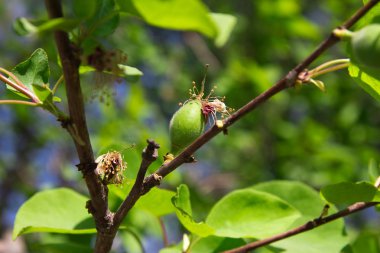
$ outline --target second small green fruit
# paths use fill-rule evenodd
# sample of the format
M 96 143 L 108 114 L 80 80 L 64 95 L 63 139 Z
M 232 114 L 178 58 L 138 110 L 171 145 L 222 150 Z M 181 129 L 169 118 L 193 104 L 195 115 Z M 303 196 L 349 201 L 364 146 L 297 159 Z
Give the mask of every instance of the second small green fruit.
M 202 112 L 202 105 L 201 100 L 195 99 L 189 101 L 182 106 L 173 116 L 171 120 L 169 129 L 171 144 L 171 153 L 176 155 L 201 135 L 204 130 L 205 124 L 205 117 Z

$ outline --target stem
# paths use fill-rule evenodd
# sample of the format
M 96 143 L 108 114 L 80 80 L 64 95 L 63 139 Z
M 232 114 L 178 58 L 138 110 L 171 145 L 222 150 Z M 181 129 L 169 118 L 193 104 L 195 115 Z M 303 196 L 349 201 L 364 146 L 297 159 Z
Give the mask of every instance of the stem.
M 35 106 L 39 106 L 40 104 L 33 102 L 18 100 L 0 100 L 0 104 L 19 104 L 24 105 Z
M 332 66 L 344 63 L 345 64 L 349 63 L 350 61 L 350 59 L 336 59 L 324 63 L 309 71 L 311 73 L 318 72 L 331 66 Z
M 311 73 L 310 78 L 314 78 L 321 75 L 331 72 L 346 68 L 348 67 L 350 63 L 348 62 L 346 63 L 344 63 L 327 68 L 324 69 L 316 72 L 315 73 Z
M 38 97 L 36 97 L 34 93 L 33 93 L 22 84 L 20 85 L 19 83 L 15 83 L 8 78 L 1 74 L 0 75 L 0 80 L 4 82 L 16 90 L 33 100 L 33 102 L 34 102 L 38 104 L 42 104 Z M 4 72 L 4 69 L 1 69 L 0 71 Z M 6 71 L 5 74 L 6 72 L 10 73 L 11 72 Z M 18 80 L 17 77 L 16 79 Z
M 62 74 L 54 86 L 52 90 L 52 94 L 56 94 L 55 93 L 58 87 L 64 80 L 64 76 Z
M 168 247 L 169 245 L 169 244 L 166 228 L 162 218 L 160 217 L 158 218 L 162 233 L 162 235 L 164 247 Z
M 22 87 L 26 89 L 28 88 L 19 80 L 17 76 L 16 76 L 11 72 L 5 69 L 0 67 L 0 72 L 2 72 L 6 74 L 14 80 L 18 86 Z

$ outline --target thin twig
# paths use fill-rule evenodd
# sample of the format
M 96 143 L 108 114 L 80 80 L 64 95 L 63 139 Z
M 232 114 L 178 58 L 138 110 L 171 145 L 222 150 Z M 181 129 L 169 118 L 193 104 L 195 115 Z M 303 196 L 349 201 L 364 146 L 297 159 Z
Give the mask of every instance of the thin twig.
M 340 40 L 332 31 L 331 33 L 308 57 L 294 68 L 284 77 L 269 89 L 258 96 L 234 113 L 231 116 L 224 120 L 224 128 L 219 128 L 214 126 L 204 133 L 185 149 L 174 159 L 170 162 L 161 166 L 156 172 L 145 179 L 143 187 L 145 193 L 161 182 L 157 179 L 157 175 L 164 177 L 173 171 L 178 167 L 187 161 L 189 156 L 190 156 L 201 147 L 215 136 L 244 116 L 256 108 L 261 104 L 266 101 L 274 95 L 289 87 L 293 87 L 299 74 L 305 69 L 316 59 L 329 48 Z M 361 8 L 340 27 L 349 29 L 353 25 L 371 9 L 374 5 L 380 1 L 380 0 L 372 0 Z
M 352 214 L 362 210 L 379 204 L 379 202 L 360 202 L 352 205 L 334 214 L 324 217 L 320 217 L 291 230 L 285 232 L 266 239 L 256 241 L 240 247 L 233 249 L 222 252 L 224 253 L 244 253 L 257 248 L 265 246 L 277 241 L 308 231 L 330 222 L 335 220 Z
M 162 234 L 163 242 L 164 247 L 168 247 L 169 245 L 168 235 L 167 232 L 164 221 L 163 221 L 162 217 L 159 217 L 159 222 Z
M 55 84 L 52 90 L 52 93 L 55 94 L 58 87 L 64 80 L 64 76 L 62 75 L 61 75 L 57 82 Z
M 115 213 L 113 222 L 115 227 L 118 228 L 124 218 L 129 211 L 141 195 L 144 178 L 147 170 L 151 163 L 158 158 L 158 150 L 160 146 L 152 140 L 147 140 L 148 144 L 146 148 L 143 151 L 141 164 L 134 184 L 129 194 L 120 206 L 116 213 Z
M 27 88 L 22 84 L 21 86 L 17 81 L 16 83 L 11 80 L 3 75 L 1 73 L 0 75 L 0 80 L 4 82 L 13 88 L 31 99 L 36 103 L 42 104 L 41 103 L 41 102 L 38 97 L 37 97 Z
M 38 103 L 26 101 L 20 100 L 0 100 L 0 104 L 18 104 L 23 105 L 36 106 L 40 105 Z

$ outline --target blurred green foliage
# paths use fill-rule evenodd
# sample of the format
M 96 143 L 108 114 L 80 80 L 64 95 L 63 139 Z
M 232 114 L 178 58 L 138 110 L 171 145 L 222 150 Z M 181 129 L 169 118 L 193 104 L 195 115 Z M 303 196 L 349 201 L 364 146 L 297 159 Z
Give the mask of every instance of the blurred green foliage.
M 306 0 L 238 1 L 209 0 L 205 2 L 212 12 L 233 14 L 237 17 L 237 23 L 227 44 L 220 48 L 216 47 L 213 41 L 196 33 L 171 31 L 149 26 L 140 20 L 127 15 L 120 16 L 119 25 L 114 34 L 100 41 L 107 48 L 123 50 L 128 56 L 128 65 L 136 67 L 145 73 L 140 80 L 115 82 L 115 77 L 86 74 L 81 78 L 86 99 L 87 116 L 94 152 L 98 155 L 109 148 L 121 148 L 128 165 L 126 176 L 133 179 L 140 163 L 140 154 L 149 137 L 161 144 L 160 157 L 169 151 L 168 126 L 171 115 L 177 110 L 179 102 L 185 102 L 192 81 L 201 82 L 205 63 L 211 64 L 206 86 L 208 90 L 217 84 L 216 95 L 226 96 L 226 104 L 236 110 L 268 88 L 311 52 L 329 32 L 352 14 L 362 3 L 357 0 L 311 2 Z M 338 182 L 368 180 L 367 168 L 371 159 L 378 160 L 380 118 L 378 116 L 379 104 L 360 88 L 348 75 L 346 69 L 320 77 L 328 89 L 324 94 L 311 85 L 281 92 L 230 128 L 227 136 L 219 135 L 195 153 L 198 163 L 184 165 L 165 179 L 162 187 L 174 190 L 180 183 L 186 183 L 191 190 L 193 208 L 198 220 L 204 218 L 212 205 L 225 194 L 233 189 L 248 187 L 256 183 L 276 179 L 299 180 L 317 189 Z M 0 112 L 0 212 L 13 214 L 20 202 L 14 195 L 24 199 L 39 189 L 56 186 L 69 186 L 85 193 L 85 186 L 74 166 L 78 162 L 69 136 L 51 116 L 42 111 L 18 106 L 0 105 Z M 51 83 L 55 82 L 61 76 L 51 33 L 40 36 L 18 37 L 11 30 L 12 22 L 17 16 L 46 17 L 43 2 L 10 1 L 0 6 L 0 47 L 1 53 L 0 66 L 10 69 L 40 46 L 48 52 L 51 63 Z M 159 235 L 159 226 L 146 226 L 146 220 L 132 213 L 138 234 L 144 234 L 146 242 Z M 328 60 L 346 57 L 344 44 L 340 43 L 318 59 L 314 66 Z M 374 215 L 353 218 L 351 232 L 359 227 L 363 229 L 375 227 Z M 363 242 L 374 239 L 374 233 L 370 232 L 356 240 L 354 252 L 360 252 Z M 172 221 L 171 239 L 178 243 L 180 231 L 177 223 Z M 1 232 L 12 225 L 6 217 L 2 215 Z M 163 162 L 161 158 L 148 169 L 152 172 Z M 0 98 L 12 96 L 0 86 Z M 64 98 L 65 91 L 63 86 L 58 89 L 59 97 Z M 122 235 L 127 242 L 135 240 L 134 236 Z M 60 108 L 66 110 L 66 102 L 63 98 Z M 32 241 L 37 237 L 32 235 L 26 239 Z

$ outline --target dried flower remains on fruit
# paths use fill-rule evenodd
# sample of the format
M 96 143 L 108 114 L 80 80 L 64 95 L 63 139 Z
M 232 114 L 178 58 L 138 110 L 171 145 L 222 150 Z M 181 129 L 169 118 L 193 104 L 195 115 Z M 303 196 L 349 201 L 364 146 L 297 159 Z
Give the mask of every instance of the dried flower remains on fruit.
M 128 165 L 123 161 L 122 155 L 119 152 L 115 151 L 111 151 L 98 157 L 95 162 L 98 163 L 96 170 L 97 173 L 100 177 L 104 184 L 122 184 L 124 178 L 123 173 Z
M 234 110 L 227 107 L 224 102 L 225 97 L 218 97 L 212 96 L 216 88 L 216 86 L 209 92 L 211 93 L 204 98 L 204 89 L 206 74 L 202 82 L 200 91 L 197 89 L 195 81 L 193 83 L 193 87 L 189 90 L 190 98 L 186 101 L 181 106 L 175 113 L 171 119 L 169 128 L 171 143 L 171 153 L 175 156 L 196 139 L 203 133 L 206 124 L 208 120 L 212 120 L 212 123 L 218 123 L 219 128 L 223 127 L 222 121 L 218 120 L 218 115 L 222 118 L 228 116 Z

